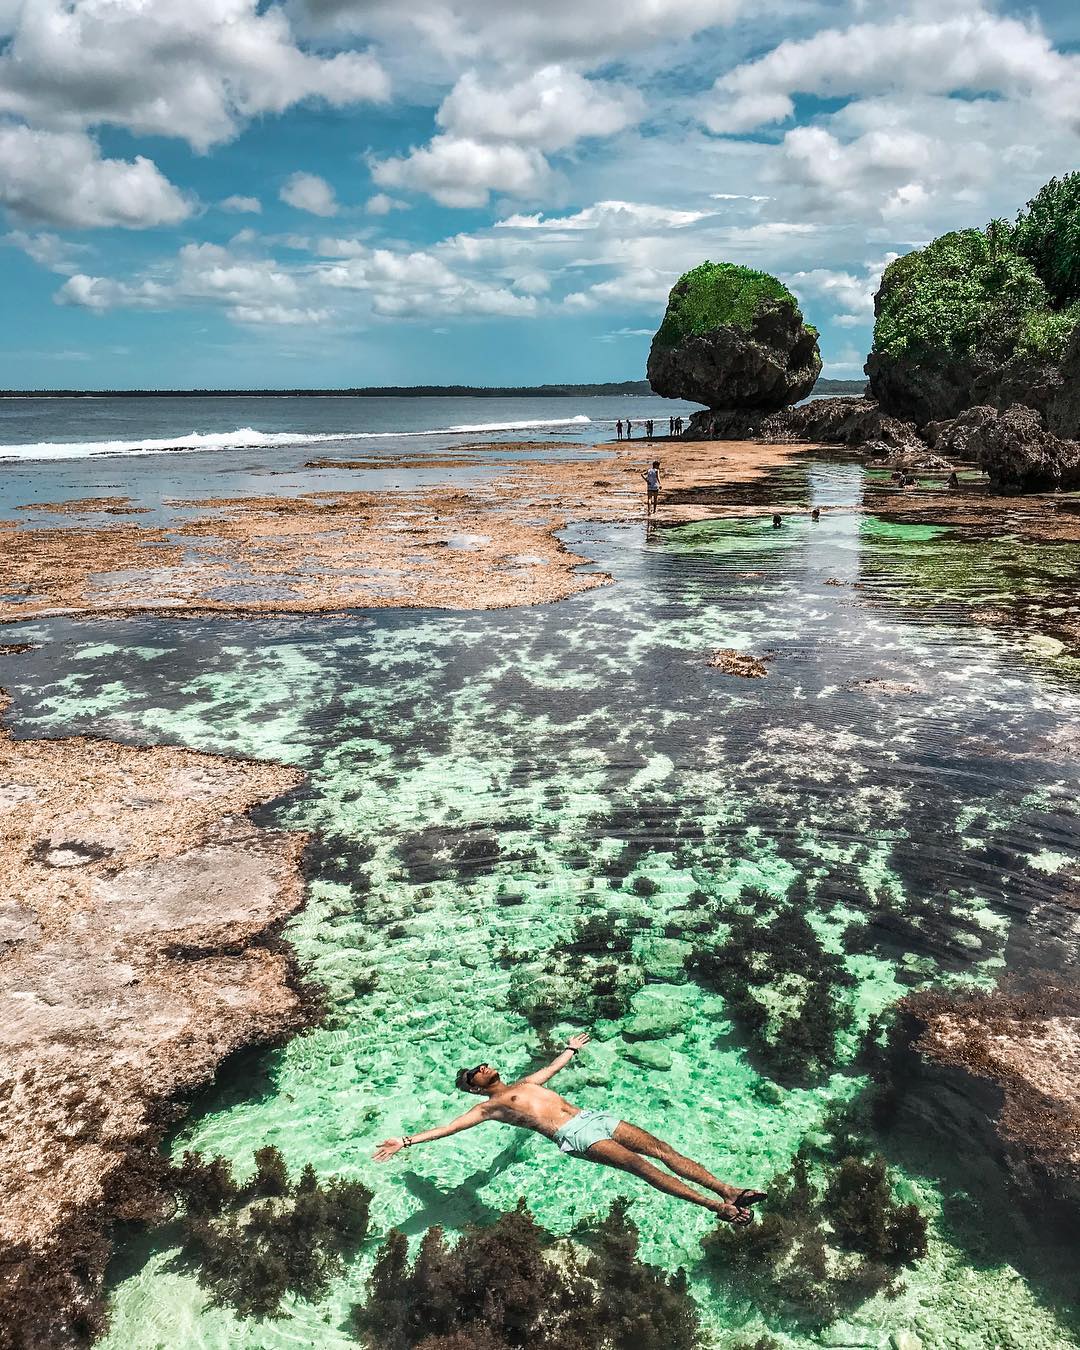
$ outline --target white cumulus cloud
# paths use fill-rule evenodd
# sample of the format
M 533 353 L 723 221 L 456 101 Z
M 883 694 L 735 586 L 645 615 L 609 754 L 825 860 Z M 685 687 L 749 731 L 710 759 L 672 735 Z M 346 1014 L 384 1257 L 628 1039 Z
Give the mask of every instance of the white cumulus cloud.
M 282 187 L 279 194 L 281 200 L 296 209 L 322 217 L 329 217 L 337 214 L 339 207 L 332 187 L 322 177 L 306 172 L 296 172 L 290 176 Z
M 281 112 L 304 99 L 316 99 L 338 106 L 388 98 L 390 82 L 378 62 L 368 52 L 344 51 L 326 57 L 301 49 L 281 5 L 261 5 L 255 0 L 32 0 L 19 8 L 9 40 L 0 57 L 0 110 L 40 125 L 85 127 L 109 123 L 140 133 L 184 138 L 200 150 L 233 137 L 244 122 L 260 114 Z
M 491 190 L 517 196 L 533 196 L 546 186 L 550 178 L 550 167 L 538 150 L 508 143 L 490 144 L 450 135 L 438 135 L 426 146 L 415 148 L 406 158 L 385 160 L 372 165 L 372 178 L 382 186 L 424 192 L 441 204 L 451 207 L 478 207 L 486 204 Z
M 448 207 L 472 207 L 484 205 L 491 191 L 524 197 L 536 196 L 550 185 L 552 174 L 545 155 L 567 149 L 583 139 L 608 137 L 639 121 L 644 114 L 644 101 L 636 90 L 587 78 L 557 65 L 548 65 L 516 81 L 488 82 L 471 70 L 462 75 L 440 106 L 435 119 L 443 131 L 405 157 L 374 163 L 371 174 L 380 185 L 422 191 Z
M 718 79 L 704 116 L 711 131 L 741 132 L 789 118 L 794 112 L 793 94 L 800 93 L 832 98 L 874 95 L 902 89 L 925 94 L 955 93 L 1030 97 L 1079 126 L 1080 58 L 1059 52 L 1032 22 L 989 13 L 980 5 L 965 5 L 960 13 L 949 13 L 946 6 L 939 18 L 926 20 L 910 15 L 882 23 L 857 23 L 845 29 L 827 29 L 801 41 L 784 41 L 758 60 L 738 66 Z
M 257 197 L 235 194 L 224 198 L 219 204 L 222 210 L 234 213 L 243 213 L 260 214 L 262 210 L 261 202 Z
M 165 178 L 153 162 L 140 154 L 132 160 L 103 158 L 95 141 L 85 133 L 48 131 L 15 124 L 0 125 L 0 203 L 18 218 L 65 227 L 120 226 L 130 228 L 177 224 L 192 213 L 193 205 L 189 198 Z

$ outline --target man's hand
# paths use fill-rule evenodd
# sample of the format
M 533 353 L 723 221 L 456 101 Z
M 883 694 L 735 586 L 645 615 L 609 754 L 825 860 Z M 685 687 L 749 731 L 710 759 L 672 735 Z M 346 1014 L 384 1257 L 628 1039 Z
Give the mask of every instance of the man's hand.
M 581 1050 L 592 1038 L 586 1033 L 577 1033 L 569 1038 L 567 1042 L 567 1047 L 575 1051 Z
M 373 1154 L 375 1162 L 387 1162 L 400 1151 L 404 1148 L 404 1140 L 400 1137 L 384 1140 Z

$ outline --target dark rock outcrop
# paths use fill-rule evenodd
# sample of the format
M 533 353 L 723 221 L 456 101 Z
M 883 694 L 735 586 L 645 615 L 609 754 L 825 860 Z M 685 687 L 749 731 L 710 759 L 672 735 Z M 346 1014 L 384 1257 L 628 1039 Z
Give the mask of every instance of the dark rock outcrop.
M 922 446 L 913 425 L 884 414 L 874 400 L 860 397 L 835 397 L 818 399 L 767 414 L 735 409 L 707 410 L 693 415 L 684 434 L 686 439 L 757 439 L 771 441 L 801 440 L 858 446 L 873 442 L 882 443 L 889 452 L 907 446 Z
M 653 340 L 646 372 L 652 388 L 663 397 L 686 399 L 716 409 L 770 412 L 808 397 L 822 370 L 817 331 L 805 323 L 795 298 L 777 279 L 752 269 L 724 263 L 704 263 L 684 275 L 672 289 L 663 321 Z
M 1063 439 L 1046 430 L 1038 413 L 1024 405 L 1014 405 L 1003 413 L 987 419 L 971 430 L 967 440 L 968 450 L 974 449 L 978 463 L 987 474 L 992 488 L 1007 491 L 1033 491 L 1072 490 L 1080 488 L 1080 443 Z
M 1045 415 L 1049 430 L 1059 436 L 1070 439 L 1080 439 L 1080 326 L 1078 326 L 1067 347 L 1060 369 L 1060 380 L 1048 402 Z
M 931 422 L 923 428 L 923 437 L 932 450 L 949 459 L 966 462 L 975 462 L 978 458 L 979 434 L 988 423 L 996 421 L 999 414 L 996 408 L 986 405 L 978 405 L 967 409 L 955 418 Z

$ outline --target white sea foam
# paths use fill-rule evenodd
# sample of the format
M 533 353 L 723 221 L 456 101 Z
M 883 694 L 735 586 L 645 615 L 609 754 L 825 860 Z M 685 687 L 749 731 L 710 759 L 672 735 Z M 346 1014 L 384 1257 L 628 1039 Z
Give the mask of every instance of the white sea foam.
M 263 432 L 248 427 L 229 431 L 190 434 L 157 439 L 96 441 L 92 442 L 47 442 L 18 445 L 0 445 L 0 460 L 74 460 L 98 456 L 126 456 L 317 444 L 375 439 L 476 434 L 589 424 L 591 419 L 583 414 L 568 418 L 523 420 L 406 431 L 362 431 L 311 433 L 281 431 Z

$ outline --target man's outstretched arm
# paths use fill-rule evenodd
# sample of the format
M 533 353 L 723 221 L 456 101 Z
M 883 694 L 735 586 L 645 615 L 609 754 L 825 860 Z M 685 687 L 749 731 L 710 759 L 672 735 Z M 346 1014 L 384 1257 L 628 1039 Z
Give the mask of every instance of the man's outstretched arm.
M 484 1107 L 478 1105 L 447 1124 L 412 1135 L 388 1139 L 382 1142 L 373 1156 L 376 1161 L 383 1162 L 387 1161 L 405 1147 L 446 1137 L 484 1123 L 488 1118 Z
M 579 1033 L 569 1038 L 566 1049 L 546 1067 L 526 1076 L 522 1081 L 535 1084 L 544 1084 L 558 1072 L 571 1062 L 576 1052 L 589 1042 L 590 1038 L 587 1033 Z

